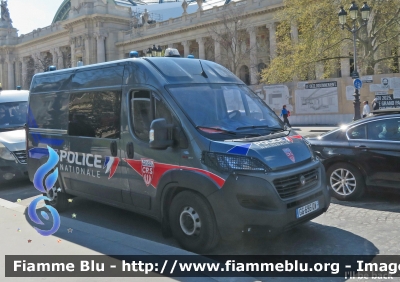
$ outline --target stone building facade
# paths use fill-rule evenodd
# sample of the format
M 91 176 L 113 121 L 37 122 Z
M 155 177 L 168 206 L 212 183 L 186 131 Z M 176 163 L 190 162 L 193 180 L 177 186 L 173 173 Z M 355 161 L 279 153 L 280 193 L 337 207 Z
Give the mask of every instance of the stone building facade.
M 24 89 L 29 89 L 32 78 L 35 73 L 42 72 L 50 65 L 55 65 L 59 69 L 75 67 L 80 60 L 85 65 L 127 58 L 130 51 L 136 50 L 144 57 L 150 46 L 159 45 L 164 49 L 170 47 L 177 48 L 183 57 L 193 54 L 197 58 L 216 61 L 232 69 L 232 63 L 236 64 L 233 70 L 243 81 L 250 85 L 269 103 L 267 91 L 259 83 L 259 73 L 262 68 L 267 67 L 270 61 L 276 54 L 276 11 L 282 7 L 282 0 L 244 0 L 232 1 L 210 0 L 203 4 L 202 0 L 187 2 L 140 5 L 142 13 L 140 17 L 135 16 L 138 7 L 129 4 L 133 1 L 121 0 L 64 0 L 50 26 L 36 29 L 27 34 L 18 35 L 17 30 L 10 21 L 2 17 L 0 25 L 0 79 L 4 89 L 15 89 L 18 84 Z M 216 31 L 216 27 L 223 27 L 223 19 L 228 10 L 235 13 L 235 35 L 240 34 L 235 47 L 238 57 L 232 59 L 232 48 L 220 40 L 221 35 Z M 337 92 L 338 106 L 335 115 L 332 111 L 313 113 L 319 115 L 313 122 L 321 120 L 321 116 L 331 116 L 325 123 L 337 123 L 335 116 L 351 115 L 352 110 L 349 102 L 341 99 L 345 95 L 341 87 Z M 293 83 L 288 85 L 290 94 L 275 101 L 289 104 L 294 114 L 294 123 L 296 123 L 296 101 Z M 155 20 L 151 13 L 146 10 L 158 6 L 160 12 L 165 7 L 172 7 L 175 16 L 167 18 L 167 12 L 162 20 Z M 345 82 L 350 76 L 349 60 L 342 62 L 341 74 Z M 294 25 L 291 32 L 294 39 L 299 35 Z M 303 123 L 302 114 L 298 114 L 298 122 Z

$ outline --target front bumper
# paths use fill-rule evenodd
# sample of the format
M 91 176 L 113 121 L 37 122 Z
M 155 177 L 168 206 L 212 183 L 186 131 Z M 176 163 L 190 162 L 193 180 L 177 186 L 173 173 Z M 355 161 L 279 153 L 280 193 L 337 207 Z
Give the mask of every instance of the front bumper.
M 18 180 L 29 179 L 27 168 L 27 165 L 21 163 L 17 161 L 12 161 L 0 159 L 0 183 L 2 183 L 14 181 Z
M 210 195 L 208 199 L 213 209 L 219 229 L 221 237 L 228 240 L 236 240 L 241 238 L 245 234 L 252 234 L 265 237 L 275 236 L 292 228 L 297 225 L 308 221 L 326 212 L 330 204 L 330 196 L 326 184 L 325 170 L 320 162 L 314 162 L 309 165 L 276 174 L 272 173 L 266 176 L 254 174 L 252 175 L 242 175 L 238 174 L 230 176 L 223 187 L 218 191 Z M 291 196 L 282 198 L 273 184 L 272 179 L 280 178 L 284 175 L 297 175 L 315 168 L 318 172 L 318 180 L 307 190 Z M 296 209 L 316 201 L 320 204 L 318 209 L 299 218 L 296 217 Z

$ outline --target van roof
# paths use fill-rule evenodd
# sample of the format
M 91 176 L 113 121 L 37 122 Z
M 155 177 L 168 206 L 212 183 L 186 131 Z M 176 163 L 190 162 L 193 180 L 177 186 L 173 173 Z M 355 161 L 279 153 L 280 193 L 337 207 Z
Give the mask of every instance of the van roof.
M 14 102 L 21 101 L 28 101 L 29 93 L 29 91 L 27 90 L 3 90 L 1 91 L 0 92 L 0 103 Z
M 33 77 L 52 76 L 52 74 L 71 73 L 71 74 L 79 71 L 119 65 L 134 64 L 140 68 L 144 68 L 151 72 L 157 70 L 159 75 L 163 76 L 168 84 L 183 83 L 228 83 L 245 84 L 231 72 L 223 66 L 211 61 L 198 59 L 188 58 L 160 57 L 144 57 L 142 58 L 131 58 L 100 63 L 65 69 L 57 70 L 50 72 L 38 73 Z

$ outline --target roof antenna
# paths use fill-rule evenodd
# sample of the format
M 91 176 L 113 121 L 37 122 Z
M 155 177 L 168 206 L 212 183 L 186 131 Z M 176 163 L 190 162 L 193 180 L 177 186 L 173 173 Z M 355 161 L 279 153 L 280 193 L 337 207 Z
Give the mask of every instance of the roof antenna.
M 201 75 L 206 78 L 208 78 L 208 77 L 203 68 L 201 61 L 199 60 L 202 70 L 202 71 Z

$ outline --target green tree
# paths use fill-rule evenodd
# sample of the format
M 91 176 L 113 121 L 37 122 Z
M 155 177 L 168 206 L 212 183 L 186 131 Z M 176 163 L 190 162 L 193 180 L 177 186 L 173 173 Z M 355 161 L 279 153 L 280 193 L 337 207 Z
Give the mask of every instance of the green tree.
M 283 0 L 283 8 L 277 13 L 276 20 L 280 23 L 277 27 L 277 56 L 271 62 L 269 67 L 262 72 L 262 81 L 268 83 L 278 83 L 290 81 L 295 78 L 301 80 L 315 79 L 315 68 L 322 70 L 323 77 L 328 77 L 337 72 L 340 65 L 340 59 L 353 59 L 353 34 L 346 29 L 342 30 L 338 20 L 339 7 L 343 6 L 347 13 L 350 6 L 350 1 L 332 0 L 317 1 L 313 0 Z M 372 9 L 368 23 L 359 30 L 356 40 L 357 48 L 357 61 L 361 74 L 374 74 L 374 69 L 379 73 L 390 71 L 398 71 L 400 23 L 400 0 L 370 0 L 368 4 Z M 355 26 L 360 27 L 363 23 L 360 14 Z M 298 37 L 293 37 L 293 25 L 298 31 Z M 348 12 L 347 24 L 352 26 L 352 21 Z M 360 9 L 363 5 L 362 1 L 355 1 Z

